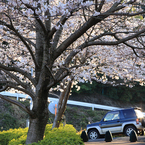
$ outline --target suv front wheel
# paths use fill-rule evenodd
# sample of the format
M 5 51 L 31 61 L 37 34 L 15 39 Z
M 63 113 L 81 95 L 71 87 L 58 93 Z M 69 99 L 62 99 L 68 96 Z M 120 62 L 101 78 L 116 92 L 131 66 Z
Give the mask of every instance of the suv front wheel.
M 124 132 L 126 136 L 129 136 L 132 130 L 135 130 L 136 132 L 136 128 L 133 126 L 132 125 L 125 127 L 125 128 Z
M 93 140 L 97 139 L 98 137 L 99 139 L 99 132 L 95 129 L 91 129 L 88 134 L 88 137 Z

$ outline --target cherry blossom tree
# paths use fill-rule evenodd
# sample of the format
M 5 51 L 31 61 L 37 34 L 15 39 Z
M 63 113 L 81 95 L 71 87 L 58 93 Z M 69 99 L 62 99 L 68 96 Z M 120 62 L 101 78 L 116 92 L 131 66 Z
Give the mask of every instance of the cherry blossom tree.
M 144 0 L 89 0 L 64 0 L 60 1 L 56 0 L 3 0 L 0 4 L 0 51 L 1 55 L 0 62 L 0 68 L 1 74 L 4 78 L 0 83 L 4 85 L 0 90 L 1 91 L 12 89 L 28 94 L 33 99 L 33 106 L 32 110 L 18 102 L 10 99 L 2 95 L 0 97 L 20 107 L 30 115 L 30 124 L 27 137 L 26 144 L 29 144 L 43 139 L 45 127 L 49 116 L 48 111 L 48 94 L 58 84 L 60 85 L 56 88 L 62 92 L 59 99 L 57 115 L 54 121 L 54 128 L 60 125 L 56 123 L 61 120 L 61 117 L 64 112 L 67 100 L 69 96 L 72 84 L 76 84 L 78 82 L 91 81 L 92 78 L 98 81 L 107 82 L 106 75 L 115 78 L 119 77 L 128 80 L 137 80 L 144 81 L 144 59 L 145 25 L 143 17 L 145 13 L 144 6 L 145 8 Z M 103 77 L 99 78 L 96 74 L 102 73 Z M 34 69 L 34 73 L 30 72 Z

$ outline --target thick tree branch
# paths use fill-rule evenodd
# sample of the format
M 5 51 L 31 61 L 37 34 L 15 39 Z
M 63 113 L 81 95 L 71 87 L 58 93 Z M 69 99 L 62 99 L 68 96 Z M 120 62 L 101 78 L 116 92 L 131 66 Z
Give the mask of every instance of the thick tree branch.
M 28 85 L 20 81 L 18 77 L 15 77 L 17 76 L 8 71 L 4 70 L 3 71 L 7 74 L 13 79 L 20 85 L 24 88 L 26 89 L 27 87 L 30 88 Z
M 33 100 L 35 98 L 35 94 L 31 91 L 26 89 L 24 89 L 20 87 L 17 86 L 19 85 L 13 82 L 8 81 L 7 85 L 8 87 L 16 89 L 16 90 L 24 92 L 26 94 L 28 94 Z
M 56 80 L 54 76 L 53 76 L 52 72 L 49 67 L 49 66 L 46 65 L 46 67 L 48 70 L 49 75 L 50 75 L 55 83 Z
M 139 48 L 131 45 L 126 42 L 122 43 L 124 44 L 132 49 L 134 53 L 137 57 L 140 57 L 135 50 L 136 49 L 145 49 L 145 48 Z M 114 37 L 118 40 L 121 40 L 115 35 Z
M 35 78 L 34 80 L 31 75 L 31 74 L 17 67 L 8 67 L 0 63 L 0 69 L 7 70 L 7 71 L 11 71 L 18 72 L 23 75 L 31 81 L 34 86 L 36 86 Z
M 51 82 L 47 87 L 47 89 L 49 89 L 53 86 L 60 82 L 62 80 L 67 76 L 68 76 L 68 72 L 69 73 L 67 70 L 63 71 L 64 72 L 62 73 L 60 73 L 61 72 L 63 72 L 61 71 L 63 70 L 59 71 L 60 74 L 61 74 L 56 80 L 56 81 Z M 58 74 L 57 72 L 57 77 L 58 75 Z M 56 78 L 56 77 L 55 76 L 55 78 Z
M 145 11 L 140 11 L 142 12 L 132 13 L 122 13 L 124 12 L 120 13 L 111 13 L 108 15 L 121 16 L 126 16 L 130 17 L 140 15 L 145 14 Z M 105 15 L 103 14 L 102 14 L 100 15 Z
M 54 34 L 57 30 L 55 26 L 54 26 L 50 32 L 49 32 L 47 36 L 47 40 L 50 40 L 53 36 Z M 64 16 L 62 16 L 62 17 L 58 23 L 57 22 L 56 26 L 63 25 L 64 25 L 64 24 L 69 17 L 68 15 L 68 17 Z
M 21 91 L 25 93 L 26 94 L 28 94 L 33 100 L 35 98 L 35 94 L 31 91 L 33 90 L 28 89 L 24 89 L 21 87 L 18 86 L 20 85 L 16 83 L 11 81 L 3 80 L 5 81 L 0 81 L 1 84 L 5 84 L 4 88 L 1 89 L 3 90 L 0 90 L 1 91 L 5 91 L 7 88 L 13 88 L 19 91 Z M 5 90 L 3 89 L 5 88 Z
M 31 38 L 27 38 L 23 36 L 22 36 L 26 41 L 34 47 L 36 48 L 36 44 L 29 39 Z M 6 33 L 7 31 L 11 32 L 9 33 L 15 36 L 17 36 L 16 33 L 12 32 L 14 31 L 10 31 L 8 30 L 10 29 L 3 28 L 3 29 Z M 15 39 L 15 40 L 19 41 L 20 39 L 10 36 L 11 39 Z
M 51 49 L 54 51 L 56 48 L 58 44 L 59 40 L 60 37 L 63 29 L 62 25 L 59 26 L 61 27 L 57 30 L 53 40 L 53 45 L 52 43 Z
M 34 16 L 36 20 L 42 28 L 42 29 L 45 35 L 47 32 L 45 26 L 41 20 L 40 21 L 39 15 L 36 14 L 35 10 L 36 9 L 31 6 L 31 5 L 23 3 L 26 7 L 31 9 L 32 11 L 33 9 L 34 15 Z
M 11 103 L 16 105 L 22 109 L 22 110 L 26 112 L 31 116 L 33 116 L 33 114 L 31 110 L 27 107 L 21 103 L 17 101 L 11 99 L 7 97 L 0 94 L 0 98 L 5 100 Z
M 65 41 L 61 43 L 59 47 L 57 49 L 55 53 L 54 58 L 55 59 L 59 56 L 60 56 L 63 51 L 67 49 L 68 45 L 69 46 L 81 36 L 89 29 L 94 25 L 95 25 L 103 20 L 109 16 L 108 12 L 109 13 L 112 13 L 116 11 L 116 9 L 118 10 L 117 6 L 120 4 L 116 2 L 109 10 L 104 13 L 104 15 L 99 15 L 95 17 L 93 16 L 76 31 L 68 37 Z M 121 6 L 120 9 L 122 8 Z
M 140 36 L 140 34 L 145 33 L 145 29 L 142 30 L 135 34 L 132 34 L 132 35 L 125 38 L 123 38 L 117 41 L 100 41 L 88 42 L 87 46 L 98 45 L 117 45 L 123 43 L 132 39 Z
M 100 12 L 105 2 L 105 0 L 102 0 L 97 10 L 99 12 Z
M 7 82 L 5 81 L 0 81 L 0 85 L 3 87 L 0 89 L 0 92 L 5 91 L 8 87 Z M 2 86 L 2 84 L 3 84 L 3 85 Z
M 31 48 L 25 40 L 23 36 L 18 32 L 18 29 L 17 31 L 13 25 L 11 18 L 6 14 L 4 13 L 9 19 L 10 21 L 10 25 L 1 20 L 0 19 L 0 24 L 6 26 L 7 27 L 14 32 L 15 32 L 16 35 L 19 39 L 20 37 L 20 39 L 26 47 L 30 53 L 34 62 L 35 66 L 38 67 L 38 64 L 33 53 L 32 49 Z

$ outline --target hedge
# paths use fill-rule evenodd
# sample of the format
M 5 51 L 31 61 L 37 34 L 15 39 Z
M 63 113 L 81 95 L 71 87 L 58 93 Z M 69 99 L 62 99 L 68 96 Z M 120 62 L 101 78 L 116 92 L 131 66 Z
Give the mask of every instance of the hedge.
M 11 140 L 16 140 L 20 138 L 22 136 L 27 134 L 28 130 L 28 128 L 23 128 L 25 129 L 21 128 L 17 128 L 19 129 L 10 129 L 6 131 L 1 131 L 0 134 L 0 145 L 8 145 Z
M 52 124 L 47 124 L 46 127 L 44 135 L 44 139 L 43 140 L 38 142 L 39 143 L 33 143 L 30 145 L 44 145 L 48 144 L 51 145 L 60 145 L 64 144 L 69 145 L 84 145 L 84 144 L 81 138 L 80 139 L 80 135 L 76 133 L 76 130 L 72 125 L 66 124 L 64 128 L 62 124 L 59 128 L 53 128 L 55 129 L 51 130 L 52 126 Z M 11 129 L 7 131 L 4 131 L 0 132 L 0 145 L 25 145 L 25 143 L 27 136 L 28 128 L 23 129 L 21 128 L 17 129 Z

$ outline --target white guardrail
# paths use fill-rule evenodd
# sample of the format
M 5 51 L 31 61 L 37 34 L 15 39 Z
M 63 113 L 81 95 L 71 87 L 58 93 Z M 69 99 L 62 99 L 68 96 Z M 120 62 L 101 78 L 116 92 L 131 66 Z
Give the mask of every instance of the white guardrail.
M 93 111 L 95 107 L 97 109 L 108 110 L 117 110 L 121 108 L 109 106 L 96 104 L 83 102 L 77 101 L 68 100 L 67 103 L 69 105 L 74 105 L 83 107 L 87 107 L 92 108 Z M 29 99 L 31 100 L 30 103 L 30 109 L 32 109 L 33 104 L 31 97 L 27 96 L 29 95 L 16 93 L 4 92 L 0 92 L 1 95 L 3 95 L 11 97 L 16 97 L 18 101 L 19 97 L 20 99 L 24 98 L 25 99 Z M 57 101 L 58 103 L 58 99 L 56 98 L 49 97 L 48 100 L 51 101 Z

